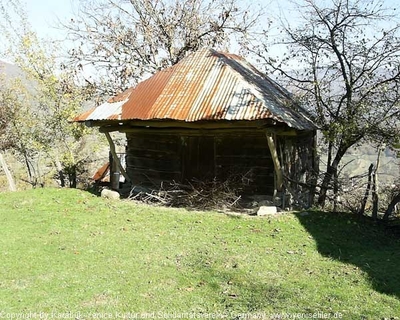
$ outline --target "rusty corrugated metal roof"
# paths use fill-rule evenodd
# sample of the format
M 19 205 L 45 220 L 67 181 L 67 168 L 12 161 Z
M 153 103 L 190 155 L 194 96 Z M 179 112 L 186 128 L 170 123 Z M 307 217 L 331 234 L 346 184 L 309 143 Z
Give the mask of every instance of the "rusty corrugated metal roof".
M 91 120 L 95 122 L 101 120 L 177 120 L 191 122 L 206 120 L 249 120 L 272 119 L 286 124 L 291 127 L 301 130 L 315 129 L 306 112 L 302 109 L 296 106 L 289 93 L 237 55 L 218 52 L 208 48 L 204 48 L 188 56 L 175 65 L 158 72 L 155 75 L 109 100 L 105 103 L 76 117 L 74 121 L 84 121 Z

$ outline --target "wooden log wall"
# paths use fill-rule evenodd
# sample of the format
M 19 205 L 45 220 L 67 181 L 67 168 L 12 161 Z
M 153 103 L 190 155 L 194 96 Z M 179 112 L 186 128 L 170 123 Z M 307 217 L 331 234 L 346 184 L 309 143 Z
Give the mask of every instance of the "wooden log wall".
M 179 136 L 153 133 L 127 133 L 127 141 L 126 160 L 127 172 L 134 184 L 138 185 L 142 184 L 158 188 L 160 185 L 161 181 L 181 181 L 181 140 Z
M 127 153 L 126 157 L 127 171 L 134 184 L 144 184 L 157 187 L 163 181 L 170 181 L 183 182 L 192 178 L 210 180 L 216 177 L 220 182 L 232 177 L 240 183 L 244 194 L 265 194 L 272 195 L 274 188 L 274 168 L 264 131 L 258 130 L 242 132 L 220 132 L 204 131 L 200 136 L 197 130 L 193 135 L 191 130 L 159 134 L 156 129 L 150 131 L 147 127 L 143 132 L 127 132 Z
M 269 150 L 266 138 L 264 133 L 260 132 L 255 134 L 239 134 L 221 135 L 215 138 L 216 156 L 216 167 L 217 177 L 222 181 L 233 175 L 242 180 L 243 194 L 261 194 L 272 195 L 274 190 L 274 167 L 270 151 Z

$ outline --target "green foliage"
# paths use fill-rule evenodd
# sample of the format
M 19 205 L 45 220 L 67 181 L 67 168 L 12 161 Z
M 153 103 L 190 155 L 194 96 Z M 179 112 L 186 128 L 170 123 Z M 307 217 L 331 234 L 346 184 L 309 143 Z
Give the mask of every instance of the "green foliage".
M 0 134 L 0 145 L 2 150 L 12 150 L 19 154 L 20 160 L 26 165 L 30 181 L 33 185 L 39 183 L 39 178 L 35 171 L 37 171 L 33 160 L 38 157 L 42 149 L 38 140 L 41 135 L 41 125 L 40 120 L 32 110 L 32 96 L 31 92 L 26 85 L 25 79 L 16 78 L 6 79 L 4 78 L 0 80 L 1 87 L 0 92 L 0 104 L 2 112 L 2 126 Z
M 46 164 L 52 166 L 58 173 L 62 185 L 66 183 L 64 174 L 68 174 L 70 186 L 76 186 L 76 177 L 81 165 L 87 161 L 88 153 L 82 148 L 89 131 L 83 126 L 68 122 L 81 111 L 84 104 L 92 96 L 92 89 L 78 83 L 75 71 L 66 68 L 59 57 L 61 50 L 55 42 L 48 42 L 38 37 L 29 24 L 19 1 L 15 0 L 12 7 L 14 11 L 8 12 L 3 6 L 0 11 L 4 19 L 3 25 L 0 25 L 9 44 L 4 54 L 21 69 L 21 76 L 13 80 L 7 80 L 0 94 L 1 102 L 13 111 L 14 115 L 8 122 L 13 143 L 21 154 L 28 167 L 28 171 L 33 184 L 37 183 L 38 173 L 33 173 L 35 167 L 32 163 L 39 161 L 41 153 L 51 161 Z
M 379 319 L 396 317 L 400 308 L 399 239 L 385 230 L 345 215 L 339 216 L 327 213 L 289 214 L 268 218 L 244 216 L 240 217 L 211 212 L 200 212 L 147 206 L 133 202 L 103 200 L 83 191 L 66 189 L 37 189 L 13 194 L 0 194 L 0 224 L 0 260 L 0 310 L 7 312 L 74 312 L 89 313 L 114 312 L 220 313 L 234 320 L 234 314 L 264 312 L 268 320 L 270 315 L 283 312 L 291 313 L 340 312 L 344 319 Z

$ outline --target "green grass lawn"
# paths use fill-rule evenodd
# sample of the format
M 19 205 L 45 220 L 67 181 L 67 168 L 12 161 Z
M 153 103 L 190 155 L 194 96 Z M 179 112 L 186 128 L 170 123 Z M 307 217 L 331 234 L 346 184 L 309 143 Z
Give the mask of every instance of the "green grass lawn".
M 83 319 L 98 316 L 118 318 L 162 318 L 185 317 L 239 319 L 249 318 L 278 319 L 278 315 L 319 313 L 321 319 L 326 314 L 342 313 L 344 319 L 399 319 L 400 313 L 400 240 L 382 228 L 355 220 L 350 216 L 325 213 L 286 213 L 277 217 L 236 217 L 213 212 L 199 212 L 148 206 L 126 201 L 112 201 L 96 197 L 85 191 L 69 189 L 38 189 L 21 192 L 0 194 L 0 318 L 16 314 L 40 313 L 58 315 L 71 312 L 73 317 Z

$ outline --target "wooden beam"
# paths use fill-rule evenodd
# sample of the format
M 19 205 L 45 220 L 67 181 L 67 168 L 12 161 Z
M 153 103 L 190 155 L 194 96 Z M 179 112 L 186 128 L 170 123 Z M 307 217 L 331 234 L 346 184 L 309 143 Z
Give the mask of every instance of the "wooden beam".
M 113 160 L 115 159 L 110 150 L 110 156 L 109 154 L 110 162 L 110 176 L 109 187 L 114 190 L 119 190 L 120 178 L 120 173 L 121 171 L 118 166 L 117 161 Z
M 130 183 L 132 182 L 122 165 L 118 156 L 116 152 L 115 146 L 113 141 L 109 133 L 105 131 L 105 135 L 109 143 L 110 147 L 110 151 L 112 155 L 113 159 L 117 165 L 119 170 L 126 180 L 126 181 Z
M 239 120 L 235 121 L 221 120 L 208 120 L 191 122 L 174 120 L 176 121 L 165 120 L 161 121 L 151 120 L 135 120 L 121 122 L 115 121 L 105 121 L 96 123 L 96 126 L 100 127 L 100 132 L 106 132 L 119 131 L 124 132 L 130 128 L 177 128 L 200 129 L 218 129 L 233 128 L 231 129 L 240 128 L 250 128 L 254 129 L 257 128 L 261 129 L 267 126 L 272 126 L 276 123 L 269 119 L 263 120 Z
M 277 191 L 281 191 L 283 187 L 283 177 L 282 168 L 279 160 L 278 155 L 273 136 L 270 132 L 266 132 L 266 135 L 269 149 L 271 153 L 272 158 L 274 165 L 276 181 L 276 187 Z
M 233 129 L 235 128 L 219 129 L 200 129 L 192 128 L 194 129 L 186 128 L 160 128 L 152 127 L 148 128 L 138 127 L 130 127 L 123 130 L 120 130 L 120 132 L 125 133 L 141 133 L 141 134 L 145 133 L 170 134 L 174 135 L 179 134 L 191 136 L 203 136 L 221 134 L 235 133 L 239 134 L 242 133 L 250 135 L 258 133 L 261 134 L 265 132 L 265 130 L 256 128 L 239 128 Z M 103 130 L 100 128 L 100 132 L 104 133 L 108 130 Z
M 195 136 L 196 135 L 200 136 L 209 135 L 221 134 L 228 133 L 244 133 L 248 134 L 259 133 L 265 133 L 265 128 L 254 127 L 240 128 L 215 128 L 211 129 L 197 128 L 188 128 L 178 127 L 174 128 L 144 127 L 119 127 L 118 129 L 106 127 L 102 127 L 98 129 L 101 133 L 118 131 L 122 133 L 138 133 L 149 132 L 171 134 L 176 134 L 178 133 L 191 135 Z M 268 128 L 268 132 L 272 133 L 279 136 L 298 136 L 297 132 L 294 130 L 279 130 L 278 128 L 271 130 L 273 129 Z
M 298 136 L 300 133 L 301 135 L 300 131 L 290 128 L 280 127 L 274 127 L 270 126 L 272 127 L 263 128 L 265 129 L 272 134 L 282 136 L 292 136 L 290 137 Z

